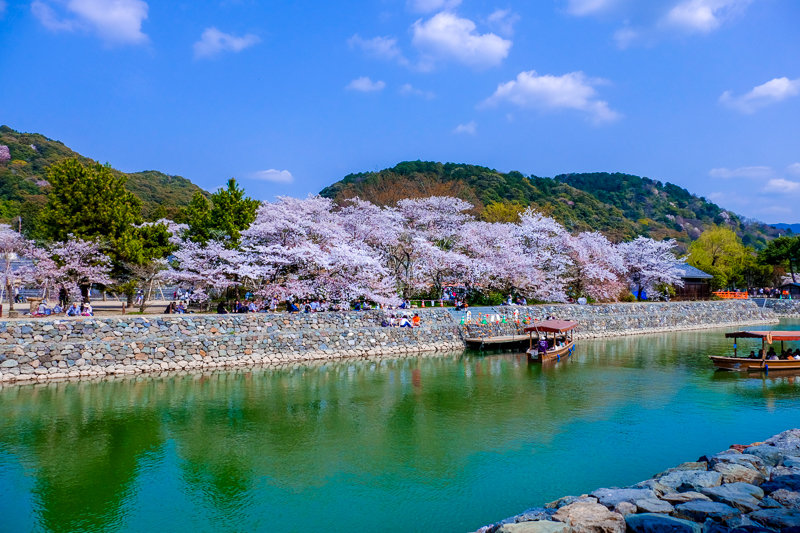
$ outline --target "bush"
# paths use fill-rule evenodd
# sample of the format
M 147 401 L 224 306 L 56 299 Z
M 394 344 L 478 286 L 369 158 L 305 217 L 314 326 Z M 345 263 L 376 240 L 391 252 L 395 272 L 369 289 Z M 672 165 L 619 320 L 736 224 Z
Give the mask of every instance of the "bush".
M 620 294 L 619 301 L 622 302 L 626 302 L 631 303 L 636 301 L 636 300 L 635 296 L 631 293 L 626 291 L 626 292 L 621 295 Z

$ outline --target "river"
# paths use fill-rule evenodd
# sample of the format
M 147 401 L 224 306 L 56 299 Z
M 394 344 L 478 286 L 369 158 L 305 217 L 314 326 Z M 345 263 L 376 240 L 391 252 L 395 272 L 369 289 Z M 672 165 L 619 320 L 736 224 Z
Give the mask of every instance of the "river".
M 4 386 L 0 393 L 0 531 L 120 531 L 128 532 L 283 531 L 467 531 L 567 494 L 578 494 L 602 486 L 629 485 L 675 464 L 740 443 L 751 443 L 800 424 L 800 377 L 716 374 L 706 356 L 731 351 L 720 329 L 691 332 L 581 341 L 573 358 L 545 368 L 527 363 L 523 355 L 461 353 L 426 357 L 303 365 L 277 370 L 233 371 L 97 381 Z M 798 325 L 784 322 L 779 330 Z

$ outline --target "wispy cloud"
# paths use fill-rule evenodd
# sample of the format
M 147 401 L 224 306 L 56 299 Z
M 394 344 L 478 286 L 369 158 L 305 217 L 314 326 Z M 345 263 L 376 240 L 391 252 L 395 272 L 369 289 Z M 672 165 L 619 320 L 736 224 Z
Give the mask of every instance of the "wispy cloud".
M 746 114 L 751 114 L 762 108 L 785 100 L 800 94 L 800 78 L 796 79 L 790 79 L 786 77 L 775 78 L 761 85 L 755 87 L 748 92 L 740 96 L 736 96 L 730 91 L 725 91 L 720 97 L 719 102 L 726 106 Z
M 253 34 L 248 34 L 241 36 L 237 36 L 225 33 L 214 27 L 209 27 L 204 30 L 200 39 L 193 46 L 195 58 L 211 58 L 216 57 L 225 52 L 239 52 L 260 42 L 260 38 Z
M 427 91 L 416 88 L 410 84 L 406 83 L 401 86 L 399 90 L 400 94 L 407 96 L 414 96 L 422 98 L 428 100 L 435 99 L 435 95 L 432 91 Z
M 32 14 L 44 26 L 53 31 L 66 31 L 89 30 L 95 32 L 106 44 L 142 44 L 148 42 L 148 37 L 142 30 L 142 22 L 147 19 L 149 6 L 144 0 L 70 0 L 66 2 L 55 2 L 51 0 L 35 0 L 31 5 Z
M 768 181 L 764 188 L 764 192 L 785 193 L 792 193 L 800 191 L 800 183 L 782 178 L 775 178 Z
M 576 16 L 582 16 L 591 15 L 608 10 L 611 7 L 619 1 L 617 0 L 567 0 L 567 12 Z
M 519 73 L 516 79 L 500 84 L 494 94 L 484 101 L 480 107 L 491 107 L 503 103 L 509 103 L 524 109 L 534 109 L 542 111 L 575 110 L 584 113 L 595 123 L 611 122 L 620 118 L 620 114 L 610 108 L 607 102 L 598 98 L 595 86 L 607 83 L 603 80 L 589 78 L 582 72 L 573 72 L 558 76 L 537 74 L 534 70 Z
M 470 122 L 458 125 L 454 128 L 453 133 L 458 134 L 477 135 L 477 125 L 475 121 L 470 121 Z
M 791 174 L 800 176 L 800 162 L 796 162 L 796 163 L 791 164 L 787 167 L 787 171 Z
M 346 89 L 361 92 L 377 92 L 383 90 L 386 86 L 385 82 L 379 80 L 377 81 L 372 81 L 367 75 L 353 80 L 346 86 Z
M 763 179 L 774 176 L 775 173 L 772 167 L 768 166 L 747 166 L 730 169 L 723 167 L 710 169 L 709 174 L 712 177 L 726 179 L 736 178 Z
M 294 178 L 290 171 L 286 170 L 269 169 L 255 172 L 249 176 L 251 179 L 276 183 L 288 184 L 293 182 Z
M 687 31 L 707 33 L 717 29 L 727 19 L 742 12 L 750 4 L 752 0 L 683 0 L 669 10 L 664 20 L 665 24 L 683 29 Z
M 514 25 L 520 20 L 520 16 L 509 9 L 497 9 L 489 15 L 487 22 L 490 28 L 494 31 L 505 36 L 512 36 L 514 33 Z
M 512 42 L 493 33 L 478 33 L 476 24 L 472 21 L 449 12 L 441 12 L 427 20 L 417 20 L 412 27 L 412 43 L 419 51 L 422 57 L 419 67 L 424 70 L 431 70 L 438 62 L 455 61 L 476 68 L 485 68 L 499 65 L 508 55 Z
M 346 41 L 351 48 L 357 48 L 361 50 L 366 54 L 370 56 L 385 60 L 396 61 L 401 64 L 407 65 L 408 61 L 404 56 L 399 48 L 397 39 L 389 36 L 380 36 L 367 39 L 363 38 L 360 35 L 356 34 Z

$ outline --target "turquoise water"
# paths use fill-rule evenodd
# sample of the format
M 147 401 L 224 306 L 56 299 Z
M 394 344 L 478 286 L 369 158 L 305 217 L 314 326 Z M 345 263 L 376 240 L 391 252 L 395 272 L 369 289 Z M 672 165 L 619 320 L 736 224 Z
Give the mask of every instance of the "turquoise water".
M 731 350 L 720 330 L 580 342 L 574 358 L 548 367 L 529 365 L 521 354 L 465 354 L 380 361 L 341 362 L 275 370 L 4 387 L 0 393 L 0 531 L 304 531 L 308 530 L 415 531 L 467 531 L 569 493 L 582 493 L 600 486 L 631 484 L 675 464 L 740 443 L 748 443 L 800 424 L 800 377 L 773 375 L 767 378 L 715 373 L 705 356 Z

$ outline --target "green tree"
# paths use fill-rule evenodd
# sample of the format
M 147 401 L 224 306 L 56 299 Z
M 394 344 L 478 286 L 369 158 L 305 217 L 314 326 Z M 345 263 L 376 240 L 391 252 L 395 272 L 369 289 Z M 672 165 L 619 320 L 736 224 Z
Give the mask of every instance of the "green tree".
M 519 222 L 521 213 L 525 210 L 525 206 L 519 202 L 505 200 L 501 202 L 494 202 L 487 205 L 480 216 L 481 220 L 488 222 L 515 223 Z
M 211 239 L 223 240 L 233 247 L 237 246 L 241 237 L 241 232 L 249 227 L 255 219 L 255 212 L 259 205 L 258 201 L 246 196 L 244 191 L 237 183 L 233 177 L 227 183 L 227 187 L 220 189 L 211 195 L 210 203 L 201 193 L 196 193 L 183 213 L 189 227 L 188 236 L 194 240 L 204 243 Z
M 722 289 L 741 280 L 742 272 L 747 256 L 747 251 L 739 237 L 730 228 L 718 226 L 712 226 L 701 234 L 697 240 L 691 243 L 688 250 L 689 254 L 688 263 L 714 276 L 712 283 L 714 289 Z
M 800 236 L 781 236 L 769 242 L 765 248 L 759 254 L 759 259 L 763 264 L 775 266 L 788 266 L 793 282 L 796 282 L 795 273 L 795 267 L 800 261 Z
M 141 204 L 137 197 L 125 189 L 126 178 L 122 176 L 115 176 L 110 166 L 97 163 L 83 165 L 75 158 L 64 160 L 49 167 L 47 177 L 51 186 L 48 196 L 48 201 L 41 215 L 42 231 L 45 238 L 57 241 L 64 241 L 71 235 L 87 240 L 101 239 L 108 242 L 104 251 L 116 261 L 120 259 L 117 244 L 130 232 L 132 225 L 141 223 Z

